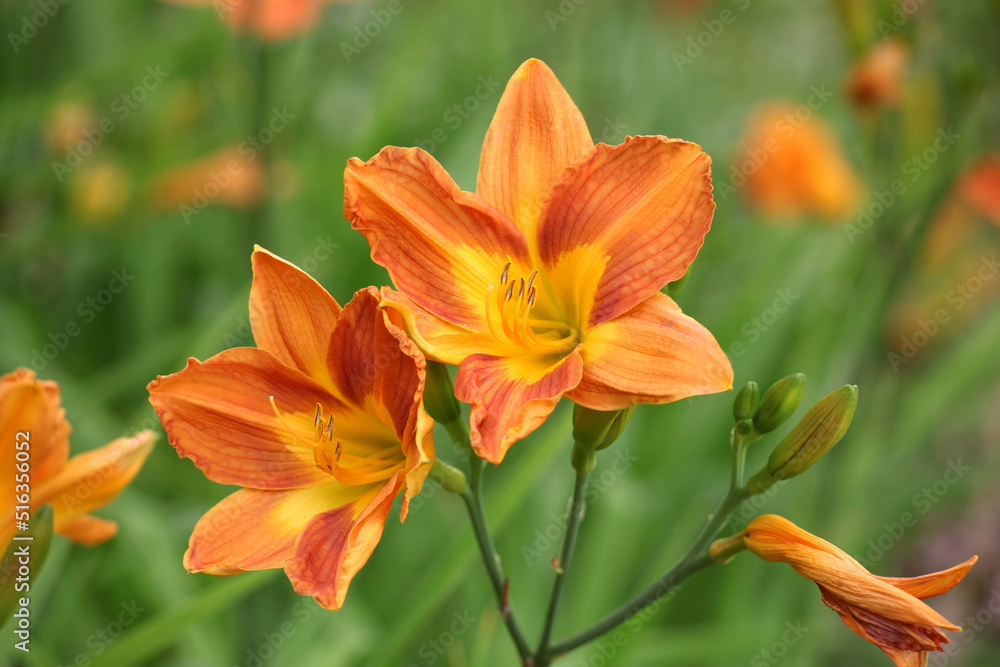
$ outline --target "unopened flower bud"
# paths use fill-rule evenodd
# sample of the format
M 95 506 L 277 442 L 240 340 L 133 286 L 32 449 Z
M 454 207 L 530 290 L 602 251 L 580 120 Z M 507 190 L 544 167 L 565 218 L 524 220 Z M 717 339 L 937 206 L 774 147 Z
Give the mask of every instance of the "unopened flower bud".
M 461 408 L 454 394 L 454 387 L 447 365 L 427 359 L 425 388 L 423 397 L 425 410 L 437 423 L 446 424 L 456 421 L 461 416 Z
M 436 481 L 447 491 L 451 493 L 463 493 L 468 487 L 466 477 L 464 473 L 456 468 L 446 463 L 439 458 L 436 458 L 428 475 Z
M 858 398 L 858 388 L 853 385 L 846 385 L 829 394 L 814 405 L 772 452 L 765 467 L 749 480 L 748 489 L 753 493 L 759 493 L 777 481 L 792 478 L 804 472 L 821 458 L 846 434 L 854 415 Z
M 744 420 L 751 420 L 756 412 L 760 402 L 760 396 L 758 384 L 753 381 L 748 381 L 740 390 L 736 395 L 733 405 L 733 411 L 734 423 L 738 423 Z
M 753 417 L 754 427 L 759 434 L 767 433 L 777 428 L 791 417 L 797 409 L 803 395 L 805 382 L 805 375 L 797 373 L 786 377 L 773 384 L 765 393 L 756 412 Z
M 614 443 L 623 431 L 634 411 L 635 405 L 621 410 L 605 411 L 600 411 L 587 408 L 578 404 L 574 404 L 573 421 L 573 436 L 575 441 L 585 448 L 595 451 L 603 449 Z

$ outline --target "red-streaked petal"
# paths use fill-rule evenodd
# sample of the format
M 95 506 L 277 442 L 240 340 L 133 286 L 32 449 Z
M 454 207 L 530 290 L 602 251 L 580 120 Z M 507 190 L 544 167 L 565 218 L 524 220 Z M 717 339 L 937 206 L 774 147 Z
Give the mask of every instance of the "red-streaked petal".
M 293 554 L 294 544 L 313 517 L 340 507 L 349 507 L 360 498 L 370 497 L 376 492 L 373 486 L 346 486 L 335 481 L 305 489 L 275 491 L 252 489 L 241 489 L 222 500 L 205 514 L 196 524 L 184 557 L 184 567 L 192 572 L 205 572 L 209 574 L 231 574 L 242 571 L 282 567 Z
M 962 563 L 945 570 L 920 576 L 904 578 L 875 576 L 884 582 L 888 583 L 919 599 L 924 599 L 944 594 L 963 579 L 971 568 L 978 560 L 978 556 L 974 556 Z
M 289 489 L 310 486 L 328 481 L 328 475 L 315 466 L 312 444 L 316 438 L 314 421 L 317 404 L 321 405 L 324 414 L 350 410 L 326 389 L 305 375 L 283 364 L 268 352 L 252 348 L 236 348 L 222 352 L 203 363 L 191 358 L 183 371 L 157 379 L 149 385 L 150 401 L 160 417 L 170 441 L 181 456 L 191 458 L 214 482 L 264 489 Z
M 461 191 L 440 165 L 424 150 L 387 147 L 365 164 L 355 157 L 349 161 L 345 173 L 345 215 L 370 243 L 373 261 L 387 268 L 395 286 L 427 310 L 449 322 L 476 330 L 485 330 L 485 307 L 489 286 L 497 284 L 508 258 L 515 264 L 512 275 L 527 275 L 531 272 L 527 240 L 516 226 L 475 194 Z
M 599 325 L 633 308 L 668 283 L 681 277 L 694 259 L 711 224 L 714 207 L 711 191 L 710 159 L 697 144 L 655 136 L 630 137 L 619 146 L 598 145 L 590 155 L 563 172 L 544 203 L 538 229 L 538 249 L 558 301 L 571 322 L 576 321 L 581 328 Z
M 591 330 L 585 337 L 581 352 L 583 360 L 583 376 L 579 385 L 566 396 L 573 401 L 595 410 L 618 410 L 637 403 L 667 403 L 691 396 L 728 390 L 732 387 L 733 371 L 728 359 L 710 332 L 694 319 L 683 314 L 673 300 L 661 293 L 656 293 L 628 312 Z
M 257 347 L 270 353 L 283 363 L 294 368 L 328 386 L 330 381 L 326 363 L 330 337 L 342 308 L 313 278 L 297 267 L 258 246 L 252 254 L 253 278 L 249 307 L 251 327 Z
M 285 565 L 285 571 L 298 594 L 312 596 L 327 609 L 340 609 L 352 579 L 367 561 L 381 537 L 385 522 L 395 497 L 403 483 L 403 473 L 396 473 L 379 491 L 374 498 L 369 495 L 354 502 L 314 517 L 300 536 L 294 548 L 294 554 Z
M 381 296 L 378 288 L 370 287 L 357 292 L 345 308 L 332 337 L 329 358 L 331 374 L 342 396 L 360 410 L 366 411 L 375 419 L 381 419 L 387 428 L 392 430 L 399 444 L 401 455 L 407 458 L 407 493 L 401 513 L 405 519 L 408 499 L 418 492 L 427 471 L 419 472 L 417 468 L 429 468 L 434 456 L 432 432 L 433 423 L 422 409 L 426 362 L 422 353 L 401 328 L 390 321 L 389 312 L 380 308 Z
M 477 181 L 477 193 L 518 225 L 533 245 L 542 203 L 562 171 L 594 147 L 584 118 L 550 68 L 540 60 L 532 59 L 522 64 L 511 78 L 501 98 L 483 144 Z
M 579 383 L 582 373 L 582 362 L 578 349 L 563 357 L 530 355 L 502 358 L 485 355 L 473 355 L 466 358 L 458 368 L 455 393 L 458 399 L 471 404 L 470 424 L 472 445 L 477 455 L 494 464 L 501 462 L 512 443 L 525 437 L 537 428 L 553 410 L 561 396 Z
M 75 540 L 74 535 L 80 535 L 86 544 L 91 545 L 114 535 L 113 522 L 103 522 L 93 517 L 76 522 L 82 516 L 111 502 L 137 475 L 152 448 L 157 436 L 154 432 L 145 429 L 134 436 L 120 438 L 102 447 L 73 456 L 58 473 L 39 482 L 34 489 L 32 504 L 34 508 L 51 503 L 54 514 L 54 531 Z

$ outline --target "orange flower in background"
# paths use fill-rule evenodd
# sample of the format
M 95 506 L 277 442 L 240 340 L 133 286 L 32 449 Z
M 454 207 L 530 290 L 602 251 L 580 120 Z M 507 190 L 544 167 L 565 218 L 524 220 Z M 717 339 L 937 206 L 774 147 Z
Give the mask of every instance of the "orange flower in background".
M 155 205 L 163 209 L 183 207 L 193 207 L 199 211 L 212 204 L 220 204 L 243 210 L 252 208 L 259 203 L 267 186 L 265 173 L 258 156 L 252 153 L 242 153 L 236 147 L 224 149 L 170 169 L 155 178 L 149 186 L 150 195 Z
M 746 177 L 745 192 L 750 204 L 774 220 L 789 219 L 814 214 L 830 221 L 836 221 L 846 215 L 858 204 L 861 188 L 857 177 L 844 155 L 841 145 L 827 125 L 806 106 L 776 105 L 760 110 L 753 118 L 744 136 L 737 170 Z
M 870 48 L 851 68 L 847 75 L 846 84 L 847 92 L 856 106 L 862 109 L 870 109 L 886 106 L 897 106 L 902 99 L 903 93 L 903 77 L 909 62 L 909 49 L 901 40 L 889 38 Z
M 174 4 L 213 7 L 224 20 L 229 28 L 236 32 L 251 32 L 263 41 L 271 42 L 284 40 L 309 31 L 319 22 L 323 6 L 335 2 L 348 2 L 354 0 L 165 0 Z
M 350 582 L 377 545 L 394 498 L 402 492 L 401 520 L 406 517 L 410 499 L 418 493 L 433 460 L 432 422 L 422 407 L 425 360 L 416 347 L 390 319 L 390 311 L 380 310 L 377 288 L 361 289 L 343 310 L 321 286 L 297 267 L 259 248 L 252 255 L 254 279 L 250 298 L 250 322 L 257 348 L 233 348 L 202 362 L 190 358 L 184 370 L 149 383 L 150 399 L 179 455 L 190 458 L 212 481 L 243 487 L 212 508 L 196 525 L 183 561 L 189 571 L 226 575 L 248 570 L 283 568 L 299 594 L 311 595 L 326 608 L 341 607 Z
M 562 396 L 596 410 L 620 410 L 637 403 L 663 403 L 731 388 L 732 368 L 712 335 L 658 290 L 683 275 L 701 247 L 713 215 L 709 157 L 695 144 L 659 136 L 629 137 L 621 146 L 594 145 L 583 117 L 551 70 L 539 60 L 528 60 L 512 77 L 499 103 L 482 149 L 476 193 L 463 192 L 433 157 L 421 149 L 388 147 L 367 162 L 350 159 L 345 174 L 345 214 L 370 243 L 373 260 L 387 268 L 399 292 L 383 288 L 384 306 L 401 312 L 411 337 L 431 360 L 458 365 L 456 397 L 471 404 L 471 439 L 477 454 L 499 464 L 511 444 L 538 428 Z
M 846 625 L 863 638 L 881 648 L 900 667 L 915 667 L 927 664 L 927 652 L 940 650 L 950 640 L 941 630 L 961 631 L 921 600 L 943 594 L 963 579 L 976 560 L 976 556 L 947 570 L 912 578 L 881 577 L 871 574 L 859 563 L 834 545 L 807 532 L 780 516 L 764 515 L 753 520 L 741 534 L 713 544 L 713 554 L 725 545 L 741 539 L 745 547 L 763 560 L 788 563 L 797 573 L 818 584 L 824 603 L 839 614 Z
M 151 449 L 156 436 L 150 431 L 143 431 L 131 437 L 119 438 L 106 445 L 69 458 L 69 436 L 71 429 L 61 405 L 59 386 L 54 381 L 40 381 L 31 370 L 19 369 L 0 378 L 0 447 L 2 451 L 0 490 L 4 499 L 0 516 L 0 554 L 6 549 L 16 531 L 14 498 L 24 490 L 16 486 L 15 476 L 27 474 L 30 513 L 47 504 L 53 507 L 53 527 L 56 532 L 78 543 L 90 546 L 106 541 L 117 533 L 117 523 L 94 516 L 88 513 L 110 503 L 137 474 Z M 28 454 L 27 462 L 16 456 L 22 451 Z M 27 463 L 28 472 L 17 467 L 17 463 Z M 17 445 L 27 442 L 27 448 Z

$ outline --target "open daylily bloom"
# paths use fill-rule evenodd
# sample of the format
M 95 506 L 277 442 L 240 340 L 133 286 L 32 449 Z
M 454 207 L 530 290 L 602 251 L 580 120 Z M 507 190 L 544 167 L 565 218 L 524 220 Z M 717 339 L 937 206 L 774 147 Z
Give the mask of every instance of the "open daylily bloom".
M 151 449 L 156 436 L 152 431 L 142 431 L 134 436 L 119 438 L 106 445 L 69 458 L 69 436 L 71 429 L 61 405 L 59 385 L 55 382 L 38 380 L 34 372 L 27 369 L 19 369 L 0 378 L 0 475 L 0 492 L 5 500 L 0 511 L 0 554 L 5 550 L 16 532 L 14 497 L 16 488 L 15 473 L 31 475 L 28 483 L 29 513 L 48 503 L 53 507 L 53 530 L 78 543 L 90 546 L 106 541 L 117 533 L 116 522 L 92 516 L 90 512 L 107 504 L 135 477 Z M 27 474 L 17 468 L 16 451 L 29 452 Z M 17 448 L 16 441 L 30 443 L 26 450 Z
M 767 561 L 788 563 L 798 573 L 818 584 L 824 603 L 839 614 L 846 625 L 863 638 L 879 647 L 900 667 L 919 667 L 927 664 L 928 652 L 941 650 L 942 645 L 951 641 L 941 630 L 961 631 L 921 600 L 943 594 L 963 579 L 976 560 L 975 556 L 963 563 L 943 571 L 912 578 L 881 577 L 872 574 L 859 563 L 834 545 L 803 530 L 778 515 L 763 515 L 753 520 L 741 534 L 715 542 L 712 548 L 713 555 L 723 552 L 737 541 L 757 556 Z
M 233 348 L 202 362 L 190 358 L 184 370 L 149 383 L 150 399 L 179 455 L 191 458 L 213 482 L 244 486 L 211 509 L 196 525 L 183 561 L 189 571 L 225 575 L 249 570 L 283 568 L 299 594 L 312 595 L 324 608 L 340 608 L 351 580 L 368 559 L 379 539 L 394 498 L 402 492 L 401 520 L 406 517 L 410 499 L 418 493 L 433 460 L 432 422 L 422 407 L 425 361 L 419 350 L 390 318 L 392 312 L 380 309 L 377 288 L 360 290 L 343 310 L 321 286 L 299 268 L 259 248 L 252 255 L 254 279 L 250 298 L 250 322 L 257 348 Z
M 174 4 L 189 5 L 213 6 L 232 31 L 239 32 L 251 32 L 264 41 L 271 42 L 284 40 L 306 32 L 316 25 L 320 18 L 323 5 L 335 2 L 347 2 L 352 0 L 165 0 Z
M 350 159 L 345 174 L 345 215 L 368 239 L 374 260 L 387 268 L 399 292 L 383 288 L 383 305 L 401 313 L 412 338 L 430 359 L 458 366 L 456 397 L 471 404 L 471 442 L 480 457 L 499 464 L 511 444 L 529 434 L 548 416 L 562 395 L 593 410 L 618 410 L 639 403 L 663 403 L 731 388 L 732 368 L 712 335 L 659 290 L 683 275 L 701 247 L 713 215 L 709 157 L 695 144 L 659 136 L 629 137 L 621 146 L 594 145 L 583 117 L 551 70 L 539 60 L 528 60 L 510 79 L 487 134 L 480 161 L 476 194 L 462 191 L 433 157 L 421 149 L 388 147 L 367 162 Z
M 769 221 L 784 222 L 806 215 L 814 215 L 824 220 L 836 222 L 846 215 L 859 203 L 861 188 L 858 179 L 844 154 L 842 146 L 828 125 L 805 106 L 775 104 L 762 109 L 754 115 L 743 138 L 738 170 L 746 179 L 745 194 L 750 204 L 768 216 Z

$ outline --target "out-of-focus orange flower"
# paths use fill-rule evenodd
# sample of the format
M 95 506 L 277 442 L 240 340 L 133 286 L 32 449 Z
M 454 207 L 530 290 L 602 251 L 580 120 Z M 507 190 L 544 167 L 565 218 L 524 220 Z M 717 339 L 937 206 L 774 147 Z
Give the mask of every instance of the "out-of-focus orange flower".
M 54 107 L 46 120 L 44 128 L 45 140 L 47 147 L 53 154 L 60 155 L 76 147 L 85 137 L 85 131 L 95 129 L 97 120 L 93 110 L 90 106 L 78 101 L 64 101 Z
M 735 542 L 742 540 L 742 545 L 763 560 L 788 563 L 797 573 L 819 585 L 824 603 L 839 614 L 844 622 L 861 637 L 882 649 L 900 667 L 916 667 L 927 664 L 927 652 L 940 650 L 950 640 L 941 630 L 961 631 L 921 600 L 943 594 L 963 579 L 978 557 L 974 557 L 947 570 L 912 578 L 896 578 L 873 575 L 854 559 L 834 545 L 803 530 L 781 516 L 763 515 L 752 521 L 742 533 L 716 542 L 712 548 L 713 555 L 732 553 Z
M 582 115 L 550 69 L 539 60 L 528 60 L 510 79 L 487 134 L 481 156 L 476 193 L 461 191 L 437 161 L 422 149 L 389 147 L 367 162 L 350 159 L 345 174 L 345 214 L 368 239 L 374 260 L 387 268 L 399 292 L 383 289 L 384 305 L 402 313 L 411 336 L 430 359 L 458 366 L 455 396 L 471 405 L 471 439 L 478 456 L 499 464 L 511 444 L 539 427 L 563 395 L 581 405 L 598 410 L 620 410 L 638 403 L 663 403 L 731 388 L 732 366 L 710 333 L 658 290 L 683 275 L 700 248 L 713 216 L 709 157 L 695 144 L 659 136 L 628 137 L 621 146 L 594 145 Z
M 213 6 L 232 31 L 240 32 L 251 32 L 264 41 L 272 42 L 284 40 L 307 32 L 317 24 L 321 16 L 322 6 L 336 2 L 349 2 L 355 0 L 165 0 L 174 4 L 198 6 Z
M 850 212 L 858 203 L 861 189 L 858 179 L 846 158 L 839 142 L 829 127 L 806 106 L 776 105 L 762 109 L 754 115 L 742 141 L 742 149 L 737 159 L 736 169 L 746 180 L 744 189 L 749 203 L 771 219 L 780 220 L 812 215 L 834 222 Z
M 163 209 L 191 206 L 201 210 L 211 204 L 220 204 L 243 210 L 253 208 L 261 199 L 267 186 L 265 173 L 258 155 L 252 151 L 241 152 L 239 148 L 226 148 L 207 156 L 173 168 L 155 178 L 149 187 L 150 194 L 154 204 Z
M 52 381 L 40 381 L 30 369 L 19 369 L 0 378 L 0 493 L 4 499 L 0 511 L 0 554 L 4 551 L 16 532 L 16 521 L 28 520 L 17 506 L 26 505 L 30 514 L 46 503 L 53 507 L 53 527 L 55 531 L 78 543 L 90 546 L 109 540 L 117 531 L 117 523 L 88 514 L 112 501 L 137 474 L 153 445 L 155 434 L 145 430 L 131 437 L 119 438 L 104 446 L 69 458 L 69 436 L 71 429 L 61 405 L 59 385 Z M 21 504 L 22 493 L 29 502 Z
M 183 561 L 189 571 L 226 575 L 248 570 L 283 568 L 299 594 L 311 595 L 326 608 L 341 607 L 350 582 L 377 545 L 394 498 L 402 492 L 401 520 L 406 517 L 410 499 L 419 491 L 434 459 L 431 421 L 422 406 L 426 362 L 418 349 L 390 319 L 391 311 L 379 309 L 379 291 L 372 287 L 359 291 L 343 310 L 323 288 L 300 269 L 259 248 L 252 255 L 254 277 L 250 300 L 250 322 L 257 348 L 232 348 L 202 363 L 192 358 L 184 370 L 149 383 L 150 399 L 179 455 L 191 458 L 215 483 L 244 486 L 211 509 L 196 525 Z
M 989 219 L 1000 229 L 1000 156 L 993 156 L 983 160 L 964 173 L 959 182 L 957 190 L 958 197 L 975 211 Z
M 847 74 L 846 83 L 847 92 L 856 106 L 865 109 L 898 105 L 903 95 L 903 78 L 909 62 L 909 49 L 900 39 L 890 38 L 875 45 L 856 62 Z
M 84 164 L 78 167 L 72 175 L 70 186 L 70 206 L 75 217 L 90 225 L 99 225 L 111 221 L 121 214 L 128 201 L 131 188 L 131 180 L 128 173 L 116 162 L 109 160 L 103 160 L 92 164 Z

